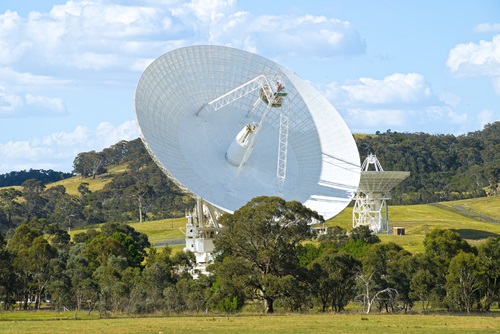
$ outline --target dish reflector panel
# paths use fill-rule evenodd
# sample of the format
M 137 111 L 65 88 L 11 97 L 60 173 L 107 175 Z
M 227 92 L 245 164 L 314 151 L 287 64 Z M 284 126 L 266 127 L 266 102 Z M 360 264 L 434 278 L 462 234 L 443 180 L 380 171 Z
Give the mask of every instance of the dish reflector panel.
M 288 69 L 266 58 L 241 50 L 219 46 L 193 46 L 174 50 L 156 59 L 144 72 L 137 86 L 135 97 L 135 112 L 143 141 L 155 160 L 168 176 L 195 195 L 227 212 L 237 210 L 254 197 L 264 195 L 281 197 L 287 201 L 296 200 L 316 211 L 327 219 L 337 214 L 347 206 L 357 189 L 360 178 L 360 164 L 358 151 L 351 132 L 337 111 L 315 88 Z M 241 150 L 244 145 L 234 146 L 238 135 L 247 126 L 260 126 L 260 128 L 251 133 L 253 148 L 243 157 Z M 276 82 L 280 85 L 273 98 L 269 90 Z M 286 129 L 280 122 L 283 115 L 287 115 Z M 279 139 L 286 140 L 286 150 Z

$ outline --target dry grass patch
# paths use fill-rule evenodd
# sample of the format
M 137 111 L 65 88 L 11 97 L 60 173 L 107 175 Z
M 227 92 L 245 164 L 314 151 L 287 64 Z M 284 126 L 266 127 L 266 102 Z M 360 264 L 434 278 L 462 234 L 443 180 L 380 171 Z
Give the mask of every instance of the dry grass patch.
M 102 190 L 106 184 L 112 181 L 114 175 L 122 173 L 126 171 L 129 164 L 125 163 L 120 165 L 110 166 L 107 173 L 97 176 L 96 179 L 88 178 L 83 179 L 79 176 L 76 176 L 52 183 L 48 184 L 46 188 L 50 188 L 59 185 L 65 186 L 67 194 L 75 195 L 79 195 L 78 188 L 80 184 L 85 182 L 89 184 L 89 188 L 92 192 Z

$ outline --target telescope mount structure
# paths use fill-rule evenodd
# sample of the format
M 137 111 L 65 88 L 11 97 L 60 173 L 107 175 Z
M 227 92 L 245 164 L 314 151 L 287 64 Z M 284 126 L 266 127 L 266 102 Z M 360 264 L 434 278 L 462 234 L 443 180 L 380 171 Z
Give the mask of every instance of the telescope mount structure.
M 287 201 L 297 201 L 328 219 L 340 213 L 349 203 L 359 184 L 360 174 L 359 154 L 351 132 L 338 112 L 311 84 L 286 67 L 253 53 L 223 46 L 199 45 L 175 49 L 159 57 L 147 67 L 137 85 L 135 97 L 135 113 L 142 140 L 153 159 L 167 176 L 186 193 L 198 200 L 193 212 L 186 213 L 188 221 L 186 227 L 186 249 L 194 253 L 201 272 L 212 259 L 213 241 L 221 227 L 217 221 L 221 214 L 234 212 L 257 196 L 278 196 Z
M 375 233 L 386 233 L 389 231 L 388 208 L 387 202 L 390 198 L 389 191 L 399 184 L 411 174 L 409 172 L 399 171 L 384 171 L 376 155 L 369 154 L 364 161 L 361 167 L 361 177 L 357 192 L 354 197 L 355 202 L 353 210 L 353 228 L 363 225 L 368 226 Z

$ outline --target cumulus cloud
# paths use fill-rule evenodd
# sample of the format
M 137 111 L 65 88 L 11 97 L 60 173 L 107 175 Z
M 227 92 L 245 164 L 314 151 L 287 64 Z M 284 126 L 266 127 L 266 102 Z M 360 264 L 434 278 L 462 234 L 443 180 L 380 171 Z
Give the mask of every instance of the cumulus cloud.
M 1 85 L 0 87 L 0 118 L 5 117 L 19 117 L 42 116 L 62 116 L 67 114 L 67 110 L 64 101 L 60 98 L 28 94 L 18 94 L 9 90 Z
M 7 64 L 14 64 L 21 61 L 31 60 L 31 68 L 46 66 L 99 70 L 105 67 L 126 67 L 132 56 L 136 57 L 151 51 L 148 40 L 161 34 L 168 34 L 167 15 L 163 9 L 144 6 L 110 4 L 103 1 L 87 1 L 73 0 L 60 5 L 55 5 L 49 13 L 31 12 L 27 18 L 22 18 L 15 12 L 8 11 L 0 16 L 0 63 Z M 131 42 L 135 43 L 135 47 L 130 47 Z M 96 60 L 102 58 L 101 63 Z
M 349 22 L 325 16 L 305 15 L 254 15 L 248 12 L 239 10 L 237 0 L 197 0 L 187 1 L 165 0 L 121 1 L 115 3 L 108 1 L 71 0 L 54 6 L 47 12 L 32 11 L 25 18 L 13 11 L 0 12 L 0 86 L 9 87 L 9 91 L 0 97 L 0 116 L 59 115 L 65 113 L 63 103 L 43 91 L 70 84 L 93 86 L 134 85 L 138 75 L 158 56 L 173 49 L 188 45 L 210 43 L 236 47 L 259 53 L 272 58 L 299 55 L 303 58 L 343 56 L 364 53 L 366 44 Z
M 203 39 L 211 43 L 231 46 L 263 54 L 269 57 L 292 56 L 326 58 L 360 54 L 365 52 L 366 44 L 357 31 L 349 22 L 323 16 L 309 15 L 269 15 L 255 16 L 248 12 L 236 10 L 236 1 L 222 1 L 198 0 L 178 8 L 172 12 L 175 17 L 186 24 L 190 23 L 193 27 L 193 31 L 197 32 L 199 41 Z
M 430 124 L 437 124 L 444 122 L 461 125 L 467 121 L 467 114 L 453 112 L 453 105 L 459 101 L 451 94 L 436 95 L 422 75 L 417 73 L 395 73 L 380 80 L 372 78 L 361 78 L 356 81 L 340 85 L 334 82 L 320 88 L 326 96 L 345 118 L 347 123 L 354 129 L 366 129 L 379 126 L 394 127 L 411 130 L 415 125 Z
M 417 73 L 410 73 L 406 74 L 400 73 L 395 73 L 380 80 L 376 79 L 363 77 L 356 81 L 341 85 L 334 83 L 329 84 L 324 88 L 326 96 L 337 104 L 343 105 L 368 107 L 389 105 L 396 106 L 411 106 L 435 104 L 437 102 L 437 98 L 433 93 L 430 86 L 425 80 L 423 76 Z
M 496 35 L 489 41 L 482 40 L 478 43 L 463 43 L 456 46 L 450 51 L 446 64 L 451 73 L 456 76 L 478 76 L 495 77 L 500 76 L 500 35 Z
M 17 71 L 10 67 L 0 67 L 0 86 L 8 86 L 17 89 L 30 89 L 28 90 L 38 89 L 44 86 L 61 87 L 66 85 L 72 82 L 72 80 L 64 80 L 45 75 L 37 75 L 30 73 Z
M 78 153 L 93 150 L 99 151 L 116 143 L 121 140 L 131 140 L 138 137 L 138 131 L 134 121 L 127 121 L 117 126 L 107 122 L 100 123 L 94 130 L 83 126 L 77 126 L 72 132 L 61 132 L 53 133 L 43 137 L 34 139 L 27 141 L 11 141 L 0 145 L 0 155 L 2 159 L 0 162 L 0 173 L 4 173 L 12 171 L 33 168 L 51 169 L 65 171 L 71 171 L 73 161 Z

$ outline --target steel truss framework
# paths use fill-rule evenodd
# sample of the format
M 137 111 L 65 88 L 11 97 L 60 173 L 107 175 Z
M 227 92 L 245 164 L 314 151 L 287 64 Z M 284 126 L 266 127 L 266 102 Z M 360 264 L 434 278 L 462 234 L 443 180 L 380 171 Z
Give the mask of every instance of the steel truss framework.
M 261 102 L 265 102 L 266 106 L 259 123 L 256 128 L 256 132 L 248 146 L 241 163 L 242 165 L 251 153 L 256 139 L 260 130 L 269 111 L 272 107 L 276 108 L 280 108 L 279 129 L 279 133 L 277 173 L 277 183 L 280 193 L 286 177 L 288 146 L 289 120 L 289 112 L 290 106 L 286 98 L 287 94 L 284 87 L 279 86 L 282 78 L 278 72 L 272 80 L 273 84 L 270 84 L 270 80 L 263 74 L 259 75 L 211 101 L 202 106 L 196 113 L 197 116 L 204 110 L 216 111 L 224 107 L 233 103 L 254 91 L 259 90 L 259 98 L 255 101 L 251 110 L 247 113 L 247 117 L 252 114 Z
M 384 171 L 380 163 L 375 155 L 370 154 L 365 160 L 362 165 L 360 183 L 357 192 L 353 198 L 355 202 L 353 210 L 353 228 L 363 225 L 368 226 L 376 233 L 389 232 L 388 208 L 387 201 L 390 197 L 388 192 L 409 176 L 410 172 L 390 171 Z

